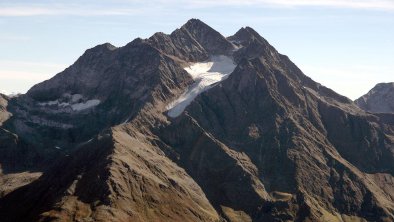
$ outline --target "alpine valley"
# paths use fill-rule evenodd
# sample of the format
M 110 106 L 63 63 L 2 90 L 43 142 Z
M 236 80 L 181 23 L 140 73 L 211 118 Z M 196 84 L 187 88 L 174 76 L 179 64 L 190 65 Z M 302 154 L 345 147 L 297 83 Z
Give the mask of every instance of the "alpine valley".
M 349 99 L 310 79 L 286 56 L 279 53 L 262 37 L 250 27 L 242 28 L 232 36 L 226 38 L 198 19 L 192 19 L 171 34 L 157 33 L 147 39 L 138 38 L 119 48 L 108 43 L 89 49 L 72 65 L 52 78 L 34 86 L 25 94 L 13 97 L 0 95 L 0 222 L 45 221 L 116 222 L 205 221 L 229 222 L 244 221 L 306 221 L 354 222 L 369 221 L 394 222 L 394 113 L 364 111 Z

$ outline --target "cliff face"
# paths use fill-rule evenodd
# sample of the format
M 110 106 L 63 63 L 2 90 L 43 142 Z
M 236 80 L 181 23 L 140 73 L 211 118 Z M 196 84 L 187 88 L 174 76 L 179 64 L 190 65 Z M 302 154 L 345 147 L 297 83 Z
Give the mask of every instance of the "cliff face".
M 394 83 L 379 83 L 372 89 L 369 92 L 358 99 L 354 101 L 358 106 L 364 110 L 374 113 L 394 113 Z
M 75 64 L 53 78 L 32 88 L 26 95 L 11 100 L 6 108 L 14 115 L 3 124 L 8 136 L 0 137 L 6 151 L 13 153 L 21 149 L 27 151 L 14 160 L 14 165 L 6 164 L 10 157 L 6 156 L 0 160 L 11 171 L 22 172 L 29 167 L 46 170 L 39 179 L 9 193 L 0 199 L 0 217 L 6 221 L 276 221 L 394 221 L 394 177 L 394 116 L 389 114 L 370 114 L 362 110 L 351 101 L 305 76 L 286 56 L 280 54 L 263 38 L 250 27 L 242 28 L 233 36 L 226 38 L 199 20 L 193 19 L 169 35 L 157 33 L 147 40 L 138 39 L 121 48 L 115 48 L 107 44 L 88 50 Z M 48 162 L 33 161 L 22 169 L 22 162 L 33 159 L 32 154 Z M 174 106 L 181 112 L 169 115 Z M 23 145 L 17 145 L 17 136 Z

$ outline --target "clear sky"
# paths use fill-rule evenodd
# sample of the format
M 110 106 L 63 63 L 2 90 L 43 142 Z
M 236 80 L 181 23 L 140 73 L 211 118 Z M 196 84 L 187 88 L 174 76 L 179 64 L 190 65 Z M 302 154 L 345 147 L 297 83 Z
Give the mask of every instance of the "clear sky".
M 305 73 L 316 81 L 352 99 L 358 98 L 379 82 L 394 82 L 394 0 L 219 0 L 154 0 L 150 1 L 134 0 L 45 0 L 35 1 L 21 0 L 17 1 L 1 0 L 0 8 L 0 90 L 7 92 L 25 92 L 33 85 L 51 77 L 73 63 L 87 49 L 102 43 L 109 42 L 116 46 L 123 46 L 137 37 L 147 38 L 157 31 L 168 33 L 179 27 L 191 18 L 198 18 L 226 36 L 233 35 L 240 27 L 249 26 L 255 29 L 281 53 L 289 56 Z

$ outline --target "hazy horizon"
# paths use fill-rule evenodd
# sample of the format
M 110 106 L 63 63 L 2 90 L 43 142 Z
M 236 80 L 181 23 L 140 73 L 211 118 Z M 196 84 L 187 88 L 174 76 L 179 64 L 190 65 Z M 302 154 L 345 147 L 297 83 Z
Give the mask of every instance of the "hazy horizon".
M 394 2 L 383 0 L 374 1 L 370 0 L 343 1 L 333 0 L 320 0 L 316 1 L 300 0 L 291 1 L 285 0 L 209 1 L 193 1 L 173 0 L 167 1 L 155 0 L 148 3 L 134 0 L 113 0 L 98 3 L 94 1 L 56 1 L 46 0 L 39 3 L 32 3 L 26 0 L 17 2 L 4 0 L 0 5 L 0 23 L 3 33 L 0 37 L 0 92 L 10 93 L 15 92 L 25 93 L 30 87 L 57 74 L 73 63 L 87 49 L 106 42 L 120 47 L 138 37 L 146 38 L 157 32 L 170 33 L 191 18 L 198 18 L 225 36 L 233 35 L 240 27 L 250 26 L 265 38 L 281 53 L 286 55 L 307 75 L 316 81 L 354 100 L 367 92 L 379 82 L 393 82 L 394 35 Z

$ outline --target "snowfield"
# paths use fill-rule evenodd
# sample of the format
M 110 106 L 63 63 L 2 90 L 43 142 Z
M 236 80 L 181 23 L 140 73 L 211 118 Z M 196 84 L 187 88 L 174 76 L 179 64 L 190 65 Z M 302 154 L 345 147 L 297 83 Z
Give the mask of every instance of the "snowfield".
M 214 86 L 214 84 L 224 80 L 232 73 L 236 66 L 232 58 L 224 55 L 218 56 L 212 56 L 209 61 L 200 63 L 195 63 L 185 69 L 191 76 L 195 81 L 195 83 L 189 87 L 187 91 L 180 96 L 179 98 L 172 102 L 167 106 L 168 114 L 170 117 L 174 118 L 180 115 L 189 104 L 200 94 L 205 91 Z

